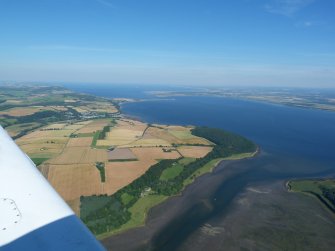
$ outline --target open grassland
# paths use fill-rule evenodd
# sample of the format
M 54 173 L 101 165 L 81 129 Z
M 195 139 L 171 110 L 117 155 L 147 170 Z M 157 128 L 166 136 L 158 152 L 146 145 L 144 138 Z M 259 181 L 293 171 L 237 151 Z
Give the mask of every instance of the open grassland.
M 199 146 L 181 146 L 177 148 L 180 154 L 185 157 L 192 158 L 201 158 L 205 156 L 213 149 L 213 147 Z

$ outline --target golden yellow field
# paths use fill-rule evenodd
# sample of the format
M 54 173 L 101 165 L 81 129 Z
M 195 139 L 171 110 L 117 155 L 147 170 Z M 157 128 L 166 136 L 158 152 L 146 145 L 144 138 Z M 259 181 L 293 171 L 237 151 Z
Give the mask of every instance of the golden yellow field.
M 91 148 L 93 137 L 89 135 L 98 131 L 111 124 L 111 118 L 78 122 L 73 124 L 65 123 L 58 123 L 52 124 L 30 133 L 16 140 L 20 147 L 32 157 L 50 158 L 39 166 L 50 182 L 75 211 L 79 213 L 80 196 L 107 194 L 112 194 L 141 176 L 154 164 L 163 159 L 176 159 L 183 157 L 199 158 L 204 156 L 213 148 L 209 146 L 180 146 L 176 149 L 173 144 L 183 145 L 188 144 L 195 144 L 212 145 L 212 143 L 191 134 L 192 127 L 170 126 L 157 125 L 157 127 L 149 127 L 144 123 L 128 119 L 118 119 L 106 135 L 106 139 L 97 141 L 96 147 Z M 99 171 L 96 167 L 96 162 L 103 162 L 105 166 L 106 182 L 102 183 Z M 106 147 L 117 146 L 115 150 L 109 153 Z M 70 137 L 71 134 L 77 137 Z
M 212 150 L 212 147 L 200 146 L 181 146 L 177 148 L 181 155 L 182 153 L 183 157 L 197 158 L 201 158 L 205 156 L 207 154 Z
M 67 201 L 72 201 L 76 199 L 80 198 L 81 195 L 90 195 L 99 194 L 103 193 L 103 185 L 100 180 L 100 175 L 97 169 L 94 164 L 74 164 L 72 165 L 49 165 L 48 175 L 48 179 L 51 184 L 62 197 Z
M 108 125 L 110 122 L 111 121 L 106 119 L 104 120 L 96 120 L 89 123 L 79 130 L 75 132 L 77 133 L 92 133 L 102 129 L 103 127 Z
M 124 146 L 128 145 L 137 140 L 141 139 L 145 130 L 147 127 L 147 125 L 143 123 L 137 121 L 123 120 L 118 120 L 116 125 L 112 128 L 110 132 L 109 132 L 104 140 L 98 140 L 97 143 L 98 146 Z
M 36 131 L 22 137 L 16 140 L 17 143 L 23 151 L 32 157 L 42 157 L 49 158 L 54 157 L 61 153 L 65 147 L 66 143 L 67 143 L 68 139 L 67 137 L 60 137 L 52 136 L 52 134 L 47 134 L 55 131 Z
M 163 149 L 169 149 L 169 148 L 149 147 L 147 148 L 132 148 L 133 153 L 141 160 L 148 160 L 148 159 L 152 160 L 169 159 L 176 159 L 182 156 L 176 151 L 166 152 L 164 152 Z
M 66 123 L 56 123 L 52 124 L 42 128 L 44 130 L 48 130 L 57 129 L 55 130 L 63 129 L 66 125 Z
M 146 139 L 159 139 L 164 140 L 171 144 L 173 143 L 178 144 L 182 143 L 182 140 L 179 139 L 173 135 L 169 133 L 170 132 L 166 129 L 163 129 L 155 127 L 149 127 L 146 131 L 144 137 Z
M 171 134 L 182 141 L 184 145 L 185 144 L 196 144 L 209 145 L 213 145 L 213 143 L 203 138 L 195 136 L 191 134 L 191 129 L 193 129 L 189 127 L 185 127 L 169 126 L 168 129 L 169 133 Z
M 111 132 L 107 133 L 107 136 L 105 140 L 98 140 L 97 145 L 100 146 L 105 145 L 103 146 L 109 145 L 116 146 L 120 146 L 128 144 L 138 139 L 142 136 L 143 132 L 143 131 L 132 130 L 130 129 L 116 128 L 112 128 Z
M 54 144 L 48 143 L 44 142 L 46 143 L 36 143 L 21 145 L 20 147 L 23 151 L 29 155 L 31 154 L 44 153 L 44 154 L 49 153 L 53 156 L 60 154 L 65 146 L 64 144 Z
M 83 137 L 79 138 L 70 138 L 66 146 L 67 147 L 89 147 L 91 145 L 93 138 L 91 137 Z
M 84 125 L 80 124 L 69 124 L 65 126 L 64 129 L 69 130 L 78 130 L 84 127 Z
M 25 116 L 33 114 L 40 111 L 46 110 L 45 108 L 41 107 L 16 107 L 18 108 L 13 108 L 5 111 L 1 111 L 0 114 L 1 115 L 6 115 L 19 117 L 20 116 Z
M 141 139 L 134 141 L 129 144 L 124 145 L 124 147 L 170 147 L 171 145 L 172 144 L 163 139 L 155 138 L 151 139 Z
M 155 138 L 162 139 L 170 143 L 171 144 L 194 144 L 211 145 L 213 144 L 205 139 L 192 135 L 191 132 L 192 127 L 172 126 L 154 125 L 153 127 L 149 127 L 146 131 L 144 137 L 145 138 Z
M 112 194 L 133 181 L 145 173 L 150 167 L 156 163 L 161 159 L 176 159 L 182 156 L 176 151 L 168 152 L 164 152 L 162 148 L 151 147 L 149 148 L 132 148 L 132 152 L 137 156 L 138 161 L 121 162 L 110 162 L 106 164 L 106 176 L 105 191 L 108 194 Z
M 58 156 L 48 161 L 48 163 L 53 164 L 80 164 L 100 162 L 104 162 L 108 161 L 108 158 L 107 151 L 103 149 L 93 149 L 89 147 L 66 147 L 62 153 Z
M 38 130 L 26 135 L 19 139 L 22 141 L 34 139 L 38 139 L 57 138 L 68 137 L 76 130 L 70 130 L 63 129 L 59 130 Z

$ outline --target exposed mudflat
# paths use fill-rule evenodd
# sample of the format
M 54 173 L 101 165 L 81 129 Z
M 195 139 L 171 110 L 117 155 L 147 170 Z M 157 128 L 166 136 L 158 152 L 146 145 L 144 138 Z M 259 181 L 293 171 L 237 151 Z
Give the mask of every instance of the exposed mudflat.
M 294 172 L 291 167 L 281 168 L 279 172 L 275 172 L 283 163 L 264 153 L 252 159 L 222 162 L 214 171 L 199 178 L 192 184 L 186 188 L 181 196 L 171 198 L 151 210 L 145 226 L 122 233 L 103 240 L 103 244 L 110 250 L 170 250 L 236 250 L 316 250 L 316 247 L 322 247 L 322 250 L 332 250 L 335 244 L 335 218 L 326 210 L 314 198 L 298 194 L 287 192 L 285 186 L 285 179 L 293 177 L 303 177 Z

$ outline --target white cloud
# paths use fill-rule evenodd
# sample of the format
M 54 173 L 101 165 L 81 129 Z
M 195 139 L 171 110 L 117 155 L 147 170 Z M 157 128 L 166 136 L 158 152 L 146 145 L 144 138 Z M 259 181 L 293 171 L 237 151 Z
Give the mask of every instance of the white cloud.
M 265 10 L 271 13 L 283 15 L 287 16 L 291 16 L 302 9 L 308 5 L 312 4 L 316 0 L 271 0 L 270 3 L 269 3 L 264 6 Z

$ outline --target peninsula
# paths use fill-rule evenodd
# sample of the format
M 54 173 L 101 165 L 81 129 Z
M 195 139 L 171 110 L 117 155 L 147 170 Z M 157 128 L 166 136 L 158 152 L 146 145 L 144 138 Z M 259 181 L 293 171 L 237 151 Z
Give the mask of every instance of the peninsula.
M 143 225 L 149 209 L 168 198 L 177 195 L 200 175 L 211 171 L 222 159 L 238 159 L 250 157 L 256 154 L 258 148 L 255 144 L 241 136 L 215 128 L 186 126 L 149 124 L 125 117 L 120 111 L 119 104 L 127 101 L 123 99 L 108 99 L 71 91 L 62 87 L 44 86 L 3 86 L 0 92 L 0 123 L 7 130 L 24 152 L 26 152 L 57 191 L 98 238 L 104 238 L 116 233 Z

